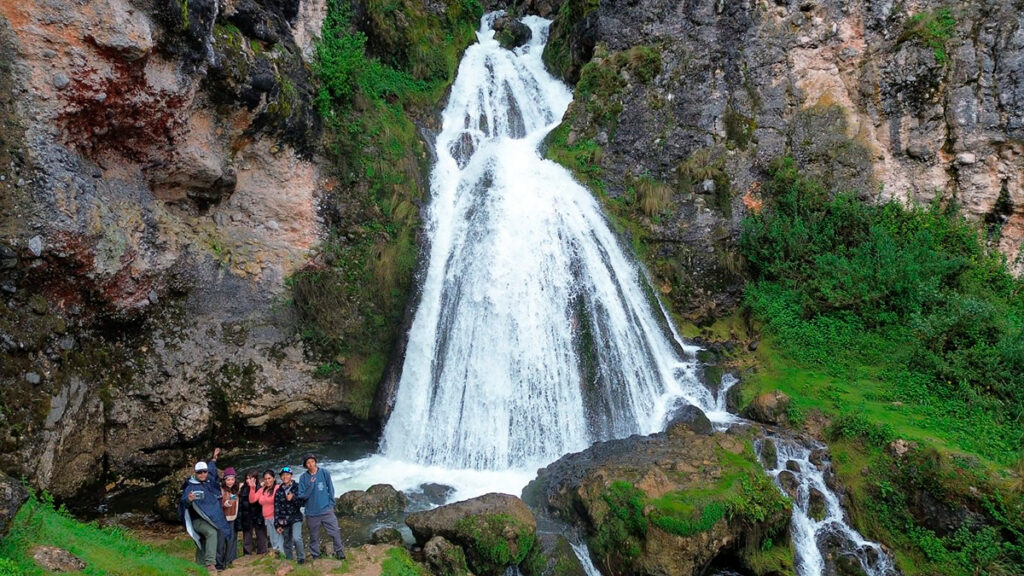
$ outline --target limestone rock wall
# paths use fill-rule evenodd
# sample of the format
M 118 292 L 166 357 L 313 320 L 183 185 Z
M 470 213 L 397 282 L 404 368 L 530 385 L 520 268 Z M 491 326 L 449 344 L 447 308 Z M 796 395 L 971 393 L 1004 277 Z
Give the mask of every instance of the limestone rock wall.
M 855 187 L 867 198 L 955 202 L 981 224 L 1018 273 L 1024 272 L 1021 246 L 1024 239 L 1024 4 L 1018 1 L 967 2 L 824 0 L 666 1 L 668 0 L 523 2 L 519 8 L 557 14 L 544 60 L 571 81 L 578 80 L 585 64 L 606 69 L 618 53 L 637 55 L 636 47 L 651 47 L 661 60 L 655 76 L 647 82 L 625 66 L 617 70 L 618 84 L 599 108 L 577 101 L 570 110 L 570 144 L 590 140 L 602 149 L 597 161 L 604 173 L 609 197 L 629 197 L 640 178 L 652 178 L 672 186 L 673 204 L 659 216 L 639 219 L 650 245 L 655 282 L 671 288 L 679 311 L 692 317 L 712 315 L 736 302 L 741 276 L 728 255 L 744 213 L 759 204 L 758 184 L 768 163 L 787 154 L 833 189 Z
M 145 481 L 180 465 L 190 450 L 205 452 L 208 443 L 239 444 L 245 438 L 223 438 L 234 430 L 249 428 L 258 442 L 261 431 L 283 426 L 300 433 L 305 425 L 332 426 L 353 423 L 342 409 L 343 388 L 314 378 L 284 301 L 284 278 L 303 264 L 323 233 L 316 202 L 325 183 L 317 153 L 322 127 L 313 100 L 310 61 L 325 12 L 325 0 L 26 0 L 0 3 L 0 339 L 0 468 L 64 497 L 102 480 Z

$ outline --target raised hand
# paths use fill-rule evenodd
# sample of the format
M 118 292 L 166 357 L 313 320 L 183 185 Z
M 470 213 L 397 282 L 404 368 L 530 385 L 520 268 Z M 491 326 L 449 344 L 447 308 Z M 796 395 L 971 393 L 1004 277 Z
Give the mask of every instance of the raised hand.
M 218 447 L 214 449 L 212 458 L 213 460 L 217 460 L 221 452 L 221 448 Z

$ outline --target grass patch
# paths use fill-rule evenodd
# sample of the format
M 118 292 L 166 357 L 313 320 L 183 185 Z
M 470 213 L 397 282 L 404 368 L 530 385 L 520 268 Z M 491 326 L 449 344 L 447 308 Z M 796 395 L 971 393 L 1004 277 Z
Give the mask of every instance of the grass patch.
M 387 550 L 385 558 L 381 565 L 381 576 L 425 576 L 429 573 L 422 566 L 414 562 L 408 552 L 403 547 L 395 547 Z
M 10 574 L 30 576 L 50 574 L 32 560 L 32 549 L 39 545 L 57 546 L 67 550 L 85 562 L 87 567 L 79 573 L 86 575 L 135 576 L 177 576 L 206 574 L 205 570 L 194 563 L 140 542 L 123 529 L 102 527 L 77 521 L 62 508 L 54 509 L 52 499 L 44 494 L 40 499 L 33 495 L 20 510 L 15 518 L 11 532 L 0 544 L 0 558 L 6 565 L 0 563 L 0 575 L 6 567 Z

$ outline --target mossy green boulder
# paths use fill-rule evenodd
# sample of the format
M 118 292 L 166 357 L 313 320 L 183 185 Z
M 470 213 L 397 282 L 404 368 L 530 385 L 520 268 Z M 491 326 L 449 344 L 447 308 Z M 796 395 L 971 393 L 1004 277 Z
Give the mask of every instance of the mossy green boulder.
M 466 564 L 473 573 L 482 576 L 503 574 L 508 566 L 521 566 L 530 556 L 536 546 L 536 521 L 530 509 L 517 497 L 505 494 L 492 493 L 472 499 L 413 514 L 406 519 L 406 523 L 412 530 L 418 544 L 422 546 L 439 536 L 460 548 L 464 552 Z M 444 558 L 454 558 L 454 551 L 446 550 Z M 457 568 L 457 563 L 447 563 Z

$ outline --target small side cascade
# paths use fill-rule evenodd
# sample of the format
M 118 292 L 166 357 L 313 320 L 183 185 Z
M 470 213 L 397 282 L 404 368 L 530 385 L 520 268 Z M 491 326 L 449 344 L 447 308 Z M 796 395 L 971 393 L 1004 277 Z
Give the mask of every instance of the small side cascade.
M 793 499 L 793 514 L 791 522 L 791 531 L 795 552 L 795 569 L 798 576 L 822 576 L 826 574 L 848 573 L 850 568 L 858 568 L 870 576 L 895 576 L 899 574 L 890 555 L 878 544 L 867 540 L 847 523 L 838 495 L 829 485 L 828 479 L 832 473 L 824 446 L 816 443 L 806 444 L 792 438 L 773 436 L 757 443 L 755 447 L 767 471 L 781 491 Z M 774 443 L 776 456 L 774 462 L 765 450 L 767 442 Z

